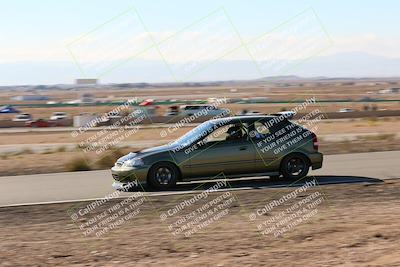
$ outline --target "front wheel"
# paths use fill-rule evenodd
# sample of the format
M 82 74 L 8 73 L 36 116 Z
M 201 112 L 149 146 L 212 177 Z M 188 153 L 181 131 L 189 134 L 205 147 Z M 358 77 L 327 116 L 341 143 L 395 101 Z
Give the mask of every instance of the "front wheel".
M 297 154 L 291 154 L 287 156 L 282 160 L 281 165 L 281 172 L 284 177 L 284 178 L 288 179 L 293 180 L 299 179 L 305 177 L 308 173 L 310 166 L 309 161 L 304 155 L 295 153 Z
M 170 189 L 176 185 L 177 179 L 179 175 L 179 171 L 177 167 L 173 164 L 168 162 L 163 162 L 155 164 L 151 169 L 150 168 L 148 179 L 149 185 L 153 188 L 160 190 Z

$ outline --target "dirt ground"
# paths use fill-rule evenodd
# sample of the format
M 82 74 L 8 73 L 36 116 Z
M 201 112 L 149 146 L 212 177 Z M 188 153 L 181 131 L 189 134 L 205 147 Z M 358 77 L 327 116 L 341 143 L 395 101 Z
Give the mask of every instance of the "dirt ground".
M 79 217 L 74 224 L 70 217 L 71 213 L 86 207 L 90 203 L 74 203 L 28 206 L 0 208 L 0 266 L 355 266 L 400 266 L 400 179 L 395 179 L 382 181 L 365 178 L 366 184 L 345 184 L 317 186 L 300 193 L 292 201 L 299 203 L 310 195 L 319 192 L 324 202 L 315 208 L 315 214 L 279 236 L 262 235 L 255 221 L 250 220 L 252 214 L 273 201 L 278 200 L 301 187 L 259 189 L 235 191 L 230 192 L 235 200 L 226 214 L 192 235 L 185 236 L 173 234 L 168 221 L 160 219 L 165 210 L 192 197 L 193 195 L 146 197 L 135 216 L 100 236 L 84 235 L 78 226 L 90 222 L 92 217 Z M 272 219 L 289 206 L 285 204 L 259 216 L 260 221 Z M 91 216 L 99 215 L 122 201 L 113 199 L 96 208 Z M 214 192 L 207 196 L 211 199 L 216 199 L 223 192 Z

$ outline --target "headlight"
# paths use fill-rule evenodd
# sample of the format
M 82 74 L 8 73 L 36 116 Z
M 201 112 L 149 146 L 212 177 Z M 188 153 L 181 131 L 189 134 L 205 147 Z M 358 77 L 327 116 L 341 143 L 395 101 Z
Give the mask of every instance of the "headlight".
M 123 163 L 123 166 L 128 167 L 140 166 L 144 165 L 144 163 L 142 159 L 140 158 L 135 158 L 128 160 Z

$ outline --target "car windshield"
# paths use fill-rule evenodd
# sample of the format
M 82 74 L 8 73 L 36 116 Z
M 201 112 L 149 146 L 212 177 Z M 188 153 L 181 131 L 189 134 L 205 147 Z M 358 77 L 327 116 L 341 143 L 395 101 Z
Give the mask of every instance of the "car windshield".
M 172 145 L 187 146 L 200 139 L 201 138 L 206 136 L 212 129 L 214 125 L 214 123 L 210 121 L 208 121 L 199 125 L 188 132 L 173 142 Z

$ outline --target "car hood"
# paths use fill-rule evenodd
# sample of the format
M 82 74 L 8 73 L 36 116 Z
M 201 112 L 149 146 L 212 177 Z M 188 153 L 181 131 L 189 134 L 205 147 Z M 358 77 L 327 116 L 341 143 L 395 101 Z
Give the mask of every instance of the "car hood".
M 141 151 L 134 152 L 130 152 L 130 153 L 122 157 L 117 160 L 118 163 L 122 163 L 133 158 L 138 157 L 142 157 L 162 152 L 166 152 L 172 149 L 173 149 L 174 146 L 168 144 L 166 145 L 158 146 L 141 150 Z
M 158 146 L 141 150 L 139 153 L 139 154 L 144 155 L 157 153 L 161 152 L 165 152 L 172 149 L 172 146 L 169 144 L 166 145 Z

